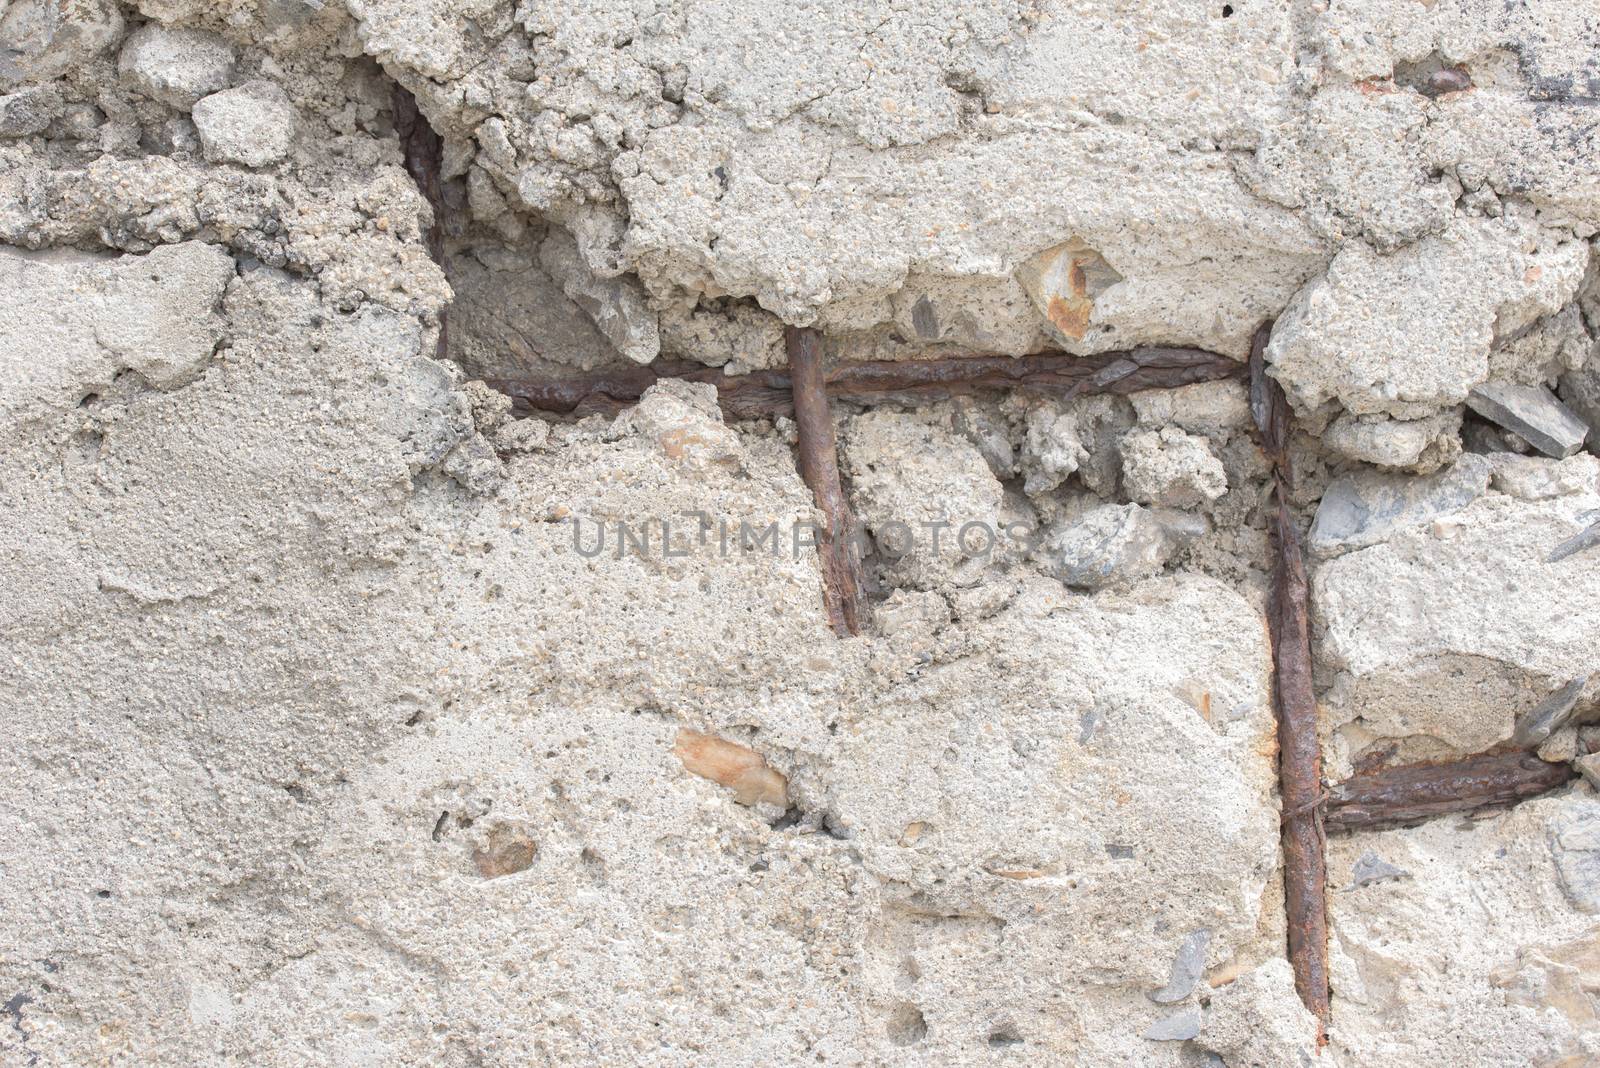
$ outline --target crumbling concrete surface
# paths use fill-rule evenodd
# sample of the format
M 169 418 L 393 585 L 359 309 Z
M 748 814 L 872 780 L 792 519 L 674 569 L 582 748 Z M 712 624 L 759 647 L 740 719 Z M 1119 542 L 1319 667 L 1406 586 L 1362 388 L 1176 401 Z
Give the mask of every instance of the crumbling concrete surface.
M 1600 29 L 1586 0 L 1521 5 L 1047 0 L 570 2 L 566 0 L 0 0 L 0 882 L 0 1065 L 730 1065 L 1577 1066 L 1600 1059 L 1600 548 L 1600 166 Z M 1268 319 L 1267 367 L 1294 405 L 1292 519 L 1307 536 L 1324 776 L 1518 746 L 1586 775 L 1521 807 L 1329 840 L 1332 1015 L 1324 1045 L 1287 964 L 1268 594 L 1268 475 L 1240 380 L 1115 395 L 1010 392 L 833 405 L 845 495 L 860 525 L 869 625 L 841 640 L 824 614 L 813 494 L 797 474 L 790 418 L 727 422 L 710 387 L 664 378 L 616 417 L 522 418 L 483 379 L 608 372 L 667 356 L 741 373 L 784 366 L 784 326 L 817 326 L 839 361 L 1192 345 L 1241 360 Z

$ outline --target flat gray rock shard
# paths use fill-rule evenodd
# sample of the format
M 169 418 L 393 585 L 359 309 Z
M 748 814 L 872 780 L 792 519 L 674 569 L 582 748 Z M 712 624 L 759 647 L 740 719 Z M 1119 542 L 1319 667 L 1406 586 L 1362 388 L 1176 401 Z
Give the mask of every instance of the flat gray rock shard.
M 1204 971 L 1206 952 L 1211 936 L 1211 930 L 1202 928 L 1192 932 L 1184 939 L 1177 952 L 1167 986 L 1150 994 L 1151 1000 L 1163 1004 L 1175 1003 L 1189 996 L 1197 986 Z
M 1588 676 L 1580 676 L 1571 680 L 1542 701 L 1517 721 L 1512 739 L 1518 746 L 1529 748 L 1541 744 L 1564 725 L 1571 716 L 1588 681 Z
M 1488 382 L 1473 388 L 1468 397 L 1468 404 L 1474 411 L 1498 425 L 1519 435 L 1542 452 L 1559 459 L 1570 456 L 1582 448 L 1590 428 L 1544 386 L 1525 386 L 1502 382 Z
M 1196 1038 L 1200 1034 L 1202 1018 L 1200 1007 L 1192 1007 L 1181 1011 L 1159 1021 L 1144 1032 L 1142 1038 L 1154 1041 L 1184 1041 Z
M 1600 544 L 1600 521 L 1596 521 L 1584 530 L 1558 544 L 1548 557 L 1547 562 L 1554 563 Z
M 1353 865 L 1351 875 L 1351 885 L 1352 889 L 1387 880 L 1409 877 L 1409 872 L 1384 860 L 1371 850 L 1367 850 Z
M 1379 544 L 1401 530 L 1418 527 L 1433 519 L 1460 510 L 1486 492 L 1493 467 L 1485 457 L 1469 453 L 1448 469 L 1432 476 L 1418 477 L 1363 472 L 1338 478 L 1326 490 L 1313 521 L 1309 541 L 1313 553 L 1331 555 Z

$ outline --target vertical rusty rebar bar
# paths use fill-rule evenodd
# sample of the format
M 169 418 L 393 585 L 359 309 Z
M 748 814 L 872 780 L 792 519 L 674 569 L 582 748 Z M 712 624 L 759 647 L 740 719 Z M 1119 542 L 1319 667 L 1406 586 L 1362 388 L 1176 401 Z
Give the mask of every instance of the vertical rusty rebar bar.
M 1325 1043 L 1330 1016 L 1325 841 L 1320 747 L 1313 680 L 1309 616 L 1309 587 L 1297 525 L 1288 508 L 1287 491 L 1293 480 L 1288 453 L 1290 410 L 1281 386 L 1266 375 L 1264 355 L 1272 324 L 1265 324 L 1257 331 L 1250 356 L 1251 402 L 1263 449 L 1271 468 L 1274 510 L 1270 520 L 1274 557 L 1269 619 L 1274 665 L 1274 702 L 1278 732 L 1282 836 L 1288 952 L 1300 998 L 1318 1020 L 1318 1045 Z
M 860 634 L 862 619 L 861 591 L 863 586 L 855 523 L 845 498 L 839 475 L 836 444 L 823 367 L 821 337 L 815 329 L 788 327 L 785 333 L 797 429 L 800 471 L 826 521 L 826 528 L 818 533 L 818 549 L 826 609 L 835 631 L 842 636 Z

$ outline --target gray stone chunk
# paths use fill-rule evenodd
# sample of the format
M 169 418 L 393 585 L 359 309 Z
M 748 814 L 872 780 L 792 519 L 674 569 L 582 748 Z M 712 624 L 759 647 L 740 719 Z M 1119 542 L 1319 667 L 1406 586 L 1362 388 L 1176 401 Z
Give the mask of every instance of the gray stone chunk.
M 1043 553 L 1045 570 L 1068 586 L 1092 590 L 1131 583 L 1160 573 L 1175 549 L 1173 540 L 1159 519 L 1148 510 L 1136 504 L 1099 506 L 1090 511 L 1079 520 L 1053 533 L 1047 542 Z
M 0 97 L 0 138 L 17 138 L 43 132 L 62 110 L 63 102 L 58 89 L 53 85 L 28 87 Z
M 1600 913 L 1600 802 L 1592 800 L 1570 806 L 1549 822 L 1548 842 L 1563 890 L 1573 906 L 1586 913 Z
M 1560 399 L 1593 431 L 1600 428 L 1600 356 L 1591 356 L 1585 366 L 1565 373 L 1559 380 L 1557 391 Z M 1600 454 L 1600 434 L 1591 433 L 1589 440 L 1589 450 Z
M 204 98 L 194 105 L 192 114 L 207 161 L 237 163 L 250 167 L 262 167 L 283 160 L 291 150 L 296 118 L 294 107 L 281 87 L 269 81 L 257 81 Z
M 1144 1032 L 1141 1037 L 1154 1041 L 1183 1041 L 1193 1039 L 1199 1035 L 1201 1027 L 1201 1010 L 1198 1006 L 1185 1009 L 1159 1021 Z
M 1206 953 L 1211 937 L 1211 930 L 1202 927 L 1188 934 L 1180 946 L 1174 961 L 1168 983 L 1165 987 L 1148 995 L 1152 1001 L 1163 1004 L 1178 1002 L 1189 996 L 1198 984 L 1204 970 Z
M 1572 763 L 1575 768 L 1592 788 L 1600 791 L 1600 753 L 1593 753 L 1578 758 Z
M 1525 386 L 1502 382 L 1488 382 L 1475 387 L 1468 396 L 1468 405 L 1481 416 L 1517 434 L 1542 452 L 1559 459 L 1569 456 L 1581 449 L 1590 428 L 1544 386 Z
M 1004 423 L 980 403 L 968 398 L 959 398 L 954 402 L 953 428 L 972 442 L 997 478 L 1008 479 L 1014 475 L 1017 467 L 1015 451 Z
M 131 34 L 119 55 L 119 70 L 123 77 L 148 96 L 177 108 L 188 109 L 200 99 L 228 87 L 234 74 L 235 56 L 228 44 L 213 34 L 188 29 L 169 29 L 151 22 Z
M 1513 734 L 1513 741 L 1519 746 L 1528 748 L 1539 745 L 1564 725 L 1571 716 L 1588 681 L 1587 675 L 1573 679 L 1542 701 L 1534 708 L 1518 719 Z
M 1400 531 L 1462 509 L 1487 491 L 1492 465 L 1480 455 L 1468 454 L 1440 473 L 1425 478 L 1364 472 L 1339 478 L 1328 486 L 1315 516 L 1308 541 L 1314 553 L 1329 555 L 1379 544 Z
M 587 314 L 597 329 L 620 354 L 638 363 L 648 363 L 660 353 L 659 324 L 638 281 L 630 277 L 600 277 L 593 274 L 583 259 L 576 241 L 565 230 L 554 230 L 540 246 L 540 262 L 545 271 L 560 284 L 566 296 Z
M 1387 880 L 1409 877 L 1409 872 L 1385 861 L 1371 850 L 1366 850 L 1352 867 L 1352 889 Z

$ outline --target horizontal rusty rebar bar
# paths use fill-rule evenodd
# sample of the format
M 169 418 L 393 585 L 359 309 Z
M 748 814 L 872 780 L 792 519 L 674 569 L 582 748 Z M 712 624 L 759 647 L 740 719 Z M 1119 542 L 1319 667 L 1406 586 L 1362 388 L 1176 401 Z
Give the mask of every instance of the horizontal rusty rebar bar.
M 1405 765 L 1358 774 L 1328 789 L 1325 824 L 1329 830 L 1344 831 L 1374 829 L 1404 825 L 1446 815 L 1511 804 L 1549 792 L 1571 781 L 1577 774 L 1571 764 L 1547 762 L 1528 752 L 1514 751 L 1495 754 L 1481 754 L 1450 763 Z
M 872 361 L 839 364 L 823 377 L 831 397 L 859 402 L 890 401 L 925 403 L 967 393 L 1012 389 L 1060 398 L 1093 393 L 1122 393 L 1245 377 L 1245 364 L 1216 353 L 1191 348 L 1154 346 L 1085 356 L 1055 352 L 1016 357 L 992 355 L 901 361 Z M 512 397 L 520 409 L 578 416 L 598 413 L 612 415 L 636 400 L 659 379 L 674 378 L 714 385 L 726 416 L 739 419 L 794 412 L 790 375 L 771 370 L 736 375 L 689 361 L 660 359 L 650 364 L 547 380 L 486 379 L 488 385 Z

